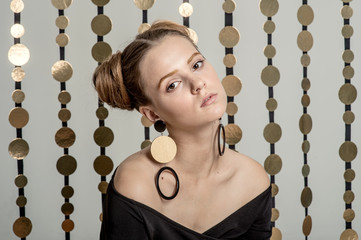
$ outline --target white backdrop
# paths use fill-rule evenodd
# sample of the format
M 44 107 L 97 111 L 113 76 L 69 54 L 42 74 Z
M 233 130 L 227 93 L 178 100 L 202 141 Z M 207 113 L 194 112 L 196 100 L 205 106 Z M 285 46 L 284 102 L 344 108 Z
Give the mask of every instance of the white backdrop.
M 29 182 L 24 191 L 28 201 L 25 215 L 32 220 L 33 228 L 27 239 L 64 239 L 64 233 L 60 225 L 65 218 L 60 209 L 64 200 L 60 192 L 63 185 L 63 176 L 56 171 L 56 160 L 63 154 L 63 150 L 55 144 L 54 135 L 61 125 L 57 115 L 60 107 L 57 97 L 60 90 L 59 83 L 52 78 L 50 68 L 59 58 L 59 49 L 55 42 L 58 30 L 54 23 L 59 13 L 49 1 L 25 1 L 25 8 L 21 15 L 21 22 L 25 28 L 25 34 L 20 41 L 30 49 L 31 59 L 23 68 L 27 74 L 21 85 L 26 97 L 22 105 L 30 113 L 30 121 L 23 129 L 23 138 L 30 144 L 30 152 L 24 161 L 24 170 Z M 309 239 L 338 239 L 345 226 L 343 218 L 344 164 L 337 152 L 344 140 L 343 105 L 338 98 L 338 91 L 344 82 L 342 74 L 343 62 L 341 57 L 344 47 L 341 32 L 343 21 L 340 12 L 342 1 L 319 0 L 308 2 L 315 12 L 315 19 L 308 29 L 313 34 L 314 44 L 310 52 L 311 63 L 308 69 L 308 75 L 311 81 L 309 113 L 313 120 L 313 128 L 308 137 L 312 147 L 308 156 L 311 169 L 309 184 L 313 192 L 313 201 L 308 210 L 314 222 Z M 71 233 L 71 239 L 98 239 L 100 223 L 101 199 L 97 188 L 100 178 L 93 168 L 93 162 L 100 150 L 93 140 L 93 132 L 98 126 L 98 120 L 95 115 L 97 97 L 91 83 L 91 76 L 96 64 L 91 55 L 91 49 L 97 38 L 89 26 L 98 11 L 92 1 L 75 1 L 64 13 L 71 20 L 66 32 L 70 37 L 70 42 L 66 47 L 65 58 L 73 65 L 74 75 L 65 85 L 73 98 L 67 106 L 73 115 L 67 125 L 76 132 L 76 143 L 68 150 L 77 160 L 78 166 L 76 172 L 70 176 L 70 184 L 76 191 L 71 201 L 76 209 L 70 218 L 75 222 L 75 228 Z M 303 164 L 303 155 L 301 148 L 303 137 L 298 127 L 299 118 L 302 114 L 301 95 L 302 68 L 300 62 L 301 53 L 296 44 L 297 35 L 302 29 L 297 19 L 297 11 L 303 1 L 279 0 L 280 9 L 273 19 L 276 24 L 276 30 L 273 35 L 273 43 L 278 51 L 272 62 L 280 70 L 281 80 L 274 88 L 275 97 L 278 102 L 278 107 L 275 113 L 275 120 L 282 128 L 283 136 L 276 146 L 276 153 L 282 157 L 283 168 L 276 178 L 280 191 L 276 198 L 276 206 L 281 214 L 275 225 L 282 231 L 283 239 L 303 239 L 302 228 L 304 209 L 300 202 L 300 195 L 303 188 L 303 178 L 301 171 Z M 262 164 L 269 153 L 269 144 L 263 139 L 263 129 L 268 122 L 268 112 L 264 104 L 268 98 L 268 88 L 260 81 L 260 72 L 268 64 L 262 50 L 267 45 L 266 34 L 261 27 L 267 18 L 260 13 L 257 1 L 238 1 L 236 10 L 233 15 L 234 25 L 240 31 L 241 40 L 233 50 L 238 60 L 233 72 L 242 79 L 243 89 L 235 99 L 239 109 L 234 121 L 243 129 L 243 137 L 236 149 L 256 159 Z M 13 22 L 13 13 L 9 7 L 10 1 L 0 1 L 0 130 L 0 239 L 17 239 L 12 230 L 13 221 L 20 215 L 15 202 L 19 192 L 13 181 L 17 173 L 17 163 L 8 155 L 8 145 L 16 137 L 16 130 L 8 123 L 8 114 L 15 105 L 10 96 L 15 86 L 10 74 L 14 66 L 7 60 L 7 52 L 14 42 L 9 32 Z M 190 19 L 190 26 L 198 33 L 200 50 L 215 67 L 221 80 L 225 75 L 225 69 L 223 64 L 224 48 L 219 42 L 218 35 L 224 24 L 224 14 L 221 1 L 193 0 L 194 12 Z M 139 113 L 111 110 L 105 124 L 115 132 L 115 140 L 106 152 L 117 166 L 127 155 L 138 150 L 144 137 Z M 115 50 L 122 49 L 135 35 L 142 20 L 141 10 L 137 9 L 131 0 L 121 1 L 112 0 L 105 8 L 105 14 L 112 19 L 113 29 L 104 39 Z M 351 48 L 355 54 L 355 59 L 352 63 L 356 73 L 351 82 L 360 90 L 361 40 L 361 2 L 355 1 L 350 3 L 355 11 L 350 23 L 354 28 L 354 34 L 351 39 Z M 182 1 L 157 0 L 154 6 L 148 12 L 148 20 L 167 19 L 182 23 L 178 8 Z M 352 206 L 357 214 L 352 227 L 361 235 L 361 187 L 361 165 L 359 155 L 351 164 L 356 173 L 356 178 L 351 185 L 356 196 Z M 357 118 L 352 125 L 352 140 L 360 147 L 361 135 L 361 105 L 359 97 L 351 106 Z M 151 138 L 157 136 L 152 130 Z

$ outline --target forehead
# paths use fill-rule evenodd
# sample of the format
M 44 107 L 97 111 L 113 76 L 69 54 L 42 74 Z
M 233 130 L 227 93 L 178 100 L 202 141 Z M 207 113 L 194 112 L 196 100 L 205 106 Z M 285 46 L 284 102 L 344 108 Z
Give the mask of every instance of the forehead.
M 165 74 L 176 69 L 180 64 L 188 59 L 193 53 L 197 51 L 191 42 L 187 39 L 183 37 L 179 36 L 166 36 L 150 49 L 145 55 L 142 60 L 141 66 L 141 72 L 148 73 L 152 72 L 154 74 L 160 73 L 161 75 L 165 70 Z

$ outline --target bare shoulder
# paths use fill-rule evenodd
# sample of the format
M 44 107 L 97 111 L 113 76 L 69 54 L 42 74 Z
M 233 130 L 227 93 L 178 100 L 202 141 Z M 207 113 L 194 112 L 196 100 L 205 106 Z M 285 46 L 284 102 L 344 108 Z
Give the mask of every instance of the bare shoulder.
M 234 167 L 234 176 L 236 181 L 240 183 L 244 186 L 251 192 L 257 195 L 267 189 L 270 185 L 270 181 L 269 176 L 266 172 L 264 168 L 259 162 L 248 156 L 241 153 L 235 151 L 229 150 L 229 161 Z
M 151 199 L 154 189 L 154 180 L 153 182 L 154 174 L 154 163 L 149 159 L 147 150 L 142 150 L 130 156 L 123 161 L 118 167 L 114 177 L 114 186 L 117 191 L 121 194 L 131 199 L 147 204 Z

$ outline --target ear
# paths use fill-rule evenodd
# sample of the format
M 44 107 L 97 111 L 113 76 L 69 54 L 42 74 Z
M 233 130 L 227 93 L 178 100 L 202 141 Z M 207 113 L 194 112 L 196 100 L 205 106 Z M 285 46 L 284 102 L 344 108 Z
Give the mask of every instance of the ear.
M 139 112 L 146 117 L 152 122 L 154 123 L 156 121 L 160 119 L 160 117 L 154 112 L 150 106 L 140 106 L 139 108 Z

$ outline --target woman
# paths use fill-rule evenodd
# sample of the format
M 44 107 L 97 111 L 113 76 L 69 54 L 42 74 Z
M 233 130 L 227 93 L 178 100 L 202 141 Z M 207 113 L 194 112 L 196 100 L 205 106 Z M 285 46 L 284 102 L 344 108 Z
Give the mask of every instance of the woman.
M 93 81 L 100 98 L 113 107 L 130 110 L 136 109 L 154 123 L 164 123 L 169 134 L 176 144 L 177 150 L 173 160 L 167 163 L 158 162 L 152 147 L 148 147 L 130 156 L 119 165 L 110 182 L 104 205 L 101 239 L 125 239 L 129 240 L 140 239 L 174 240 L 183 239 L 269 239 L 271 232 L 270 218 L 271 214 L 271 195 L 269 179 L 262 166 L 253 159 L 229 149 L 221 150 L 218 139 L 222 129 L 219 121 L 226 109 L 226 94 L 214 69 L 199 51 L 189 36 L 187 28 L 171 22 L 156 22 L 150 29 L 140 35 L 121 52 L 117 52 L 97 68 L 93 77 Z M 160 150 L 168 151 L 167 146 Z

